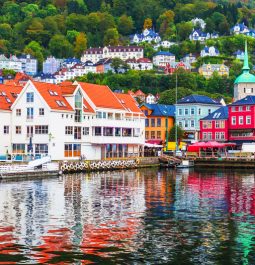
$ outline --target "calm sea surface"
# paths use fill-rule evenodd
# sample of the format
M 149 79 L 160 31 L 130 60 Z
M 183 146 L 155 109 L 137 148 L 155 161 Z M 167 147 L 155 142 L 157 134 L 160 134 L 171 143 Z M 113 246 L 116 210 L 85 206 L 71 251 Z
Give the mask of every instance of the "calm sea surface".
M 168 170 L 145 169 L 139 170 L 73 175 L 67 175 L 60 178 L 31 180 L 15 182 L 11 181 L 0 182 L 0 264 L 186 264 L 228 264 L 255 264 L 255 175 L 253 171 Z

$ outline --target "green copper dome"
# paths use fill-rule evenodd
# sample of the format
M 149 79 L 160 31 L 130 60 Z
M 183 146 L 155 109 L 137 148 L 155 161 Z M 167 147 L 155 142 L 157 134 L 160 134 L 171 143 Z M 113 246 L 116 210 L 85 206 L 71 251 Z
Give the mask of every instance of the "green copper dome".
M 236 84 L 243 83 L 255 83 L 255 75 L 252 74 L 248 72 L 243 72 L 242 74 L 237 77 L 234 83 Z
M 236 84 L 243 83 L 255 83 L 255 75 L 254 75 L 249 72 L 250 70 L 249 64 L 248 61 L 248 57 L 247 44 L 247 40 L 245 43 L 245 47 L 244 64 L 242 70 L 242 74 L 237 77 L 234 83 Z

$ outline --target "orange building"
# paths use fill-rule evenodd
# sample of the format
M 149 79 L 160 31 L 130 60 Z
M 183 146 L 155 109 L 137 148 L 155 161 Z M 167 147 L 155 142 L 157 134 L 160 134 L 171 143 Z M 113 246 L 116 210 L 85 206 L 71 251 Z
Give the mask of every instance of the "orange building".
M 174 105 L 152 104 L 151 104 L 143 103 L 140 108 L 143 112 L 147 118 L 146 117 L 145 126 L 145 138 L 147 143 L 163 144 L 163 146 L 166 142 L 166 131 L 170 131 L 174 124 L 175 109 Z

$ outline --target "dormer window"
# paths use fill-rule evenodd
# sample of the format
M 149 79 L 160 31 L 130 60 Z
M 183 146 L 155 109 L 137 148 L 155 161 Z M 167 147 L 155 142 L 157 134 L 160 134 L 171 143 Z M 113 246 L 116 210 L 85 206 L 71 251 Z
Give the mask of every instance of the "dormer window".
M 59 100 L 56 100 L 57 105 L 61 107 L 66 107 L 66 105 L 63 101 Z

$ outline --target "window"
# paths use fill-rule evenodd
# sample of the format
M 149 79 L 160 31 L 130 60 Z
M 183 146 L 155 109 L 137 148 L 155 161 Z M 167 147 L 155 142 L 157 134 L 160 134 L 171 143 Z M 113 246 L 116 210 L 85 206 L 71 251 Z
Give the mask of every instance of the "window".
M 216 140 L 219 140 L 220 138 L 220 133 L 218 132 L 217 131 L 215 135 L 216 137 L 215 136 Z
M 195 121 L 193 120 L 190 121 L 190 125 L 193 129 L 195 126 Z
M 113 128 L 111 127 L 104 127 L 103 130 L 103 135 L 106 136 L 113 136 Z
M 155 127 L 155 119 L 153 117 L 151 120 L 151 127 Z
M 16 109 L 16 116 L 21 116 L 21 109 Z
M 102 112 L 96 112 L 96 118 L 101 119 L 102 117 Z
M 191 115 L 194 115 L 195 113 L 195 109 L 193 108 L 191 108 Z
M 198 115 L 201 115 L 202 113 L 200 107 L 198 110 Z
M 65 105 L 64 101 L 58 100 L 56 100 L 57 105 L 60 107 L 66 107 L 66 103 Z
M 223 132 L 220 133 L 220 138 L 221 140 L 225 140 L 225 133 Z
M 206 140 L 207 138 L 207 133 L 205 132 L 203 132 L 203 140 Z
M 16 126 L 16 128 L 15 131 L 16 129 L 16 134 L 21 134 L 21 126 Z
M 73 135 L 73 127 L 71 126 L 66 126 L 65 129 L 65 134 L 68 135 Z
M 34 109 L 30 107 L 28 108 L 27 109 L 27 119 L 29 120 L 33 119 L 34 113 Z
M 241 106 L 239 106 L 239 111 L 242 111 L 243 109 L 243 107 Z
M 145 133 L 145 139 L 149 139 L 149 132 L 147 130 Z
M 184 127 L 187 128 L 188 128 L 188 121 L 186 119 L 184 122 Z
M 75 109 L 75 122 L 81 122 L 82 120 L 82 111 L 78 109 Z
M 4 134 L 9 134 L 9 126 L 4 126 L 3 130 Z
M 217 119 L 217 121 L 215 121 L 215 128 L 220 128 L 220 123 Z
M 237 117 L 233 116 L 231 121 L 232 125 L 236 125 L 236 118 Z
M 35 154 L 48 154 L 48 145 L 46 144 L 35 144 Z
M 251 116 L 246 116 L 246 124 L 251 124 Z
M 243 116 L 239 116 L 239 124 L 242 125 L 243 123 Z
M 222 119 L 220 122 L 220 128 L 225 128 L 225 123 Z
M 80 140 L 81 138 L 81 127 L 79 127 L 75 126 L 74 129 L 74 139 L 76 139 Z
M 250 106 L 246 106 L 246 111 L 250 111 Z
M 184 115 L 188 115 L 189 113 L 188 109 L 185 109 L 184 113 L 186 114 Z
M 178 125 L 179 123 L 179 127 L 182 127 L 183 126 L 181 121 L 179 121 Z
M 206 129 L 211 129 L 212 127 L 212 121 L 203 121 L 203 128 Z
M 155 139 L 155 131 L 151 131 L 151 139 Z
M 73 157 L 80 157 L 81 155 L 81 144 L 73 144 Z
M 89 127 L 83 127 L 83 135 L 89 135 Z
M 34 102 L 34 93 L 32 92 L 27 92 L 26 95 L 26 101 L 27 103 L 31 103 Z
M 44 108 L 39 108 L 39 114 L 40 116 L 44 116 Z
M 161 139 L 161 131 L 157 131 L 157 139 Z
M 122 136 L 128 137 L 132 136 L 132 129 L 130 128 L 122 128 Z
M 236 111 L 236 108 L 234 107 L 231 108 L 233 113 L 234 112 Z
M 149 127 L 149 119 L 145 119 L 145 127 Z
M 25 152 L 25 144 L 13 144 L 12 147 L 12 153 L 19 154 L 24 154 Z
M 101 136 L 101 127 L 95 127 L 95 136 Z
M 211 109 L 208 109 L 208 114 L 211 114 Z
M 27 138 L 34 136 L 33 135 L 33 126 L 27 126 Z
M 121 136 L 121 128 L 115 128 L 115 136 Z
M 182 113 L 182 109 L 178 109 L 178 115 L 182 116 L 183 114 Z
M 140 135 L 140 128 L 134 128 L 133 131 L 133 136 L 135 137 L 139 137 Z
M 72 151 L 72 144 L 65 144 L 64 147 L 64 156 L 67 157 L 72 157 L 73 156 Z
M 36 125 L 35 128 L 35 134 L 48 134 L 48 125 Z
M 208 132 L 208 140 L 212 140 L 212 133 L 210 132 Z
M 161 118 L 157 118 L 157 127 L 161 127 Z

